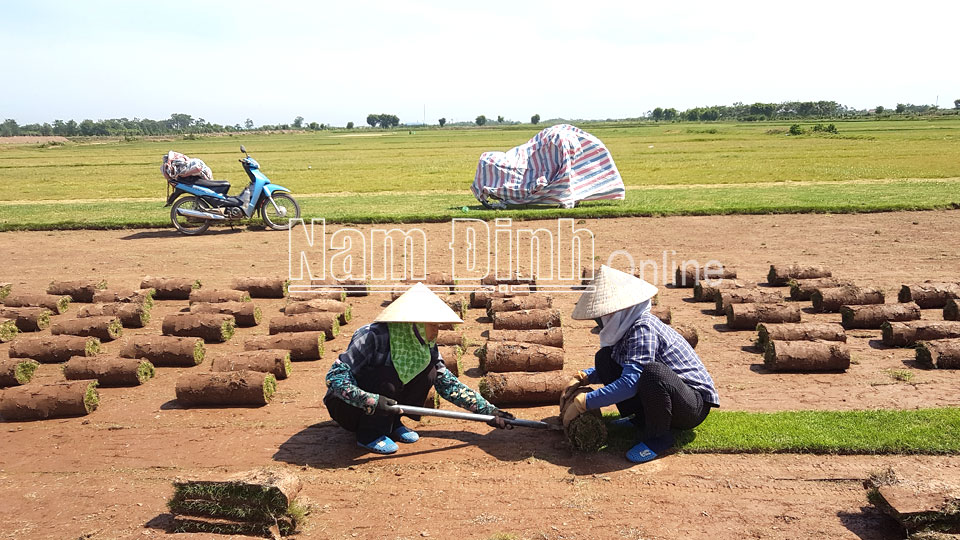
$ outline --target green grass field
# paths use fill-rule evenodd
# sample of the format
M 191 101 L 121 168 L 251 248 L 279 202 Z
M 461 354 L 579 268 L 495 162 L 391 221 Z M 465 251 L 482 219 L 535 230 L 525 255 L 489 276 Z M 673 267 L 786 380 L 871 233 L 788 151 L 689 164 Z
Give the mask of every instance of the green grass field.
M 218 178 L 232 181 L 237 192 L 247 181 L 238 163 L 240 143 L 244 144 L 274 182 L 292 189 L 301 201 L 305 217 L 323 217 L 337 222 L 436 221 L 459 215 L 465 205 L 471 217 L 492 218 L 495 213 L 481 210 L 469 191 L 478 158 L 483 151 L 508 149 L 524 142 L 541 128 L 528 125 L 486 129 L 364 130 L 287 134 L 249 134 L 186 140 L 97 141 L 51 146 L 0 145 L 0 230 L 72 227 L 168 226 L 168 214 L 162 207 L 166 186 L 159 169 L 162 155 L 172 149 L 206 160 Z M 839 135 L 786 136 L 789 123 L 725 124 L 637 124 L 615 123 L 580 124 L 607 144 L 629 189 L 625 201 L 589 203 L 572 211 L 543 208 L 513 210 L 496 214 L 524 218 L 792 212 L 850 212 L 947 208 L 960 202 L 960 119 L 950 119 L 835 122 Z

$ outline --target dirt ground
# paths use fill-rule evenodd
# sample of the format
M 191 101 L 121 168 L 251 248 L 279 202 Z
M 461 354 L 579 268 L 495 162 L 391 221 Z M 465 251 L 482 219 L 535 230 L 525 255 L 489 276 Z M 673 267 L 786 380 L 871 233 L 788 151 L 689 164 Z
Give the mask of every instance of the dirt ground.
M 101 407 L 88 417 L 0 425 L 0 538 L 122 538 L 163 537 L 169 518 L 165 505 L 174 478 L 275 466 L 297 471 L 312 511 L 303 538 L 488 538 L 500 532 L 523 538 L 899 538 L 895 524 L 868 505 L 860 482 L 870 473 L 889 465 L 920 475 L 960 483 L 960 457 L 901 456 L 673 455 L 644 466 L 632 466 L 619 454 L 580 455 L 570 451 L 559 434 L 527 430 L 501 431 L 453 420 L 429 419 L 419 425 L 422 440 L 389 457 L 375 457 L 357 450 L 351 435 L 331 422 L 322 403 L 326 369 L 347 344 L 352 330 L 376 317 L 384 297 L 351 298 L 355 319 L 330 343 L 322 361 L 298 362 L 270 405 L 256 409 L 183 409 L 173 400 L 176 379 L 189 369 L 159 368 L 157 377 L 139 388 L 101 389 Z M 958 280 L 960 249 L 955 240 L 960 211 L 875 214 L 643 218 L 584 221 L 596 236 L 598 257 L 623 249 L 639 259 L 716 260 L 737 268 L 741 280 L 764 281 L 770 263 L 826 264 L 837 276 L 884 289 L 893 300 L 900 284 L 926 280 Z M 692 290 L 661 287 L 660 303 L 672 307 L 674 322 L 694 325 L 700 332 L 698 351 L 716 381 L 723 410 L 919 408 L 960 405 L 960 373 L 922 370 L 913 363 L 911 351 L 883 348 L 877 331 L 853 331 L 849 340 L 855 362 L 845 374 L 773 374 L 764 370 L 759 352 L 749 348 L 755 332 L 728 332 L 710 305 L 691 302 Z M 286 275 L 288 235 L 261 230 L 216 231 L 195 239 L 162 230 L 0 233 L 0 281 L 10 281 L 18 291 L 42 291 L 50 280 L 100 276 L 114 286 L 136 287 L 146 275 L 200 277 L 205 287 L 228 288 L 233 276 Z M 554 294 L 555 303 L 565 315 L 566 371 L 590 366 L 597 344 L 592 323 L 568 319 L 577 295 Z M 187 301 L 159 301 L 147 329 L 125 330 L 124 339 L 104 345 L 106 353 L 117 352 L 129 335 L 160 332 L 162 317 L 186 307 Z M 428 234 L 430 268 L 447 260 L 450 224 L 419 225 Z M 237 351 L 249 336 L 268 333 L 266 325 L 240 330 L 228 344 L 208 345 L 208 358 Z M 472 310 L 462 330 L 478 345 L 490 326 L 479 310 Z M 475 356 L 466 355 L 462 379 L 473 388 L 481 380 Z M 521 417 L 539 419 L 557 415 L 554 406 L 511 410 Z M 281 300 L 257 300 L 267 319 L 280 315 Z M 60 379 L 59 365 L 42 365 L 36 382 Z M 839 321 L 839 315 L 804 313 L 804 321 Z M 897 381 L 890 371 L 907 369 L 915 375 L 909 383 Z M 924 310 L 924 318 L 939 319 L 937 310 Z M 555 228 L 553 222 L 523 224 Z M 60 318 L 74 317 L 75 307 Z

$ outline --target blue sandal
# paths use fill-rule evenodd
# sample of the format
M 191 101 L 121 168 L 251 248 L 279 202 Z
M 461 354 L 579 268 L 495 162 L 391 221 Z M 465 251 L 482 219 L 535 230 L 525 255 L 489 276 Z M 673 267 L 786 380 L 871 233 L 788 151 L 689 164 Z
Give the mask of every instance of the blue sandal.
M 400 442 L 407 443 L 416 443 L 420 438 L 417 432 L 402 425 L 400 425 L 390 434 Z
M 382 436 L 369 443 L 364 444 L 359 441 L 357 443 L 359 446 L 377 454 L 392 454 L 398 451 L 399 447 L 393 440 L 386 436 Z
M 628 460 L 634 463 L 646 463 L 657 458 L 658 456 L 655 452 L 648 447 L 645 443 L 641 442 L 634 446 L 627 452 L 626 457 Z

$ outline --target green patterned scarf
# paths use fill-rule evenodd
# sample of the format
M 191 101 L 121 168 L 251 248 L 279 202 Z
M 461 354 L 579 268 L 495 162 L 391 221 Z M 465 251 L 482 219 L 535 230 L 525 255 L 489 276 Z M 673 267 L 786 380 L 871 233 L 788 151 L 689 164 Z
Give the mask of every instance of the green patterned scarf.
M 432 343 L 427 342 L 421 343 L 414 331 L 414 323 L 388 323 L 391 356 L 394 367 L 402 383 L 406 384 L 424 370 L 431 360 L 430 348 Z M 417 323 L 416 327 L 420 335 L 426 337 L 425 324 Z

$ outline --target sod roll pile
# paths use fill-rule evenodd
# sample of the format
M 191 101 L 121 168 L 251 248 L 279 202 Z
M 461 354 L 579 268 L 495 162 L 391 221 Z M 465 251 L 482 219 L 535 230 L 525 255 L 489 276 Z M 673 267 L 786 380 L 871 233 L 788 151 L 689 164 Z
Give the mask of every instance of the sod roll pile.
M 127 358 L 137 358 L 149 360 L 155 367 L 192 367 L 202 363 L 205 356 L 205 344 L 203 339 L 194 337 L 183 337 L 142 335 L 133 337 L 120 351 L 120 356 Z
M 744 288 L 738 289 L 721 290 L 715 297 L 715 306 L 718 314 L 726 313 L 727 306 L 734 304 L 754 303 L 765 304 L 776 304 L 783 301 L 782 295 L 778 292 L 757 288 L 751 289 Z
M 232 288 L 238 290 L 247 291 L 252 298 L 284 298 L 288 292 L 289 280 L 282 278 L 256 277 L 249 277 L 247 278 L 238 278 L 233 281 Z
M 448 371 L 449 371 L 455 376 L 459 377 L 461 373 L 461 359 L 464 351 L 458 346 L 439 346 L 438 350 Z
M 812 293 L 811 298 L 814 310 L 818 312 L 838 312 L 843 305 L 860 305 L 881 304 L 885 303 L 885 296 L 882 290 L 874 288 L 850 286 L 817 289 Z
M 917 320 L 919 321 L 895 322 L 885 321 L 881 326 L 883 343 L 888 346 L 903 347 L 913 346 L 918 341 L 924 341 L 954 338 L 960 338 L 960 321 L 931 321 Z
M 490 330 L 488 336 L 488 340 L 495 342 L 509 341 L 523 343 L 538 344 L 562 348 L 564 344 L 563 333 L 563 329 L 558 327 L 535 330 Z
M 150 320 L 150 309 L 145 304 L 139 303 L 116 303 L 104 303 L 85 306 L 78 311 L 77 318 L 100 317 L 115 317 L 120 320 L 122 326 L 126 328 L 141 328 L 147 325 Z
M 95 337 L 99 339 L 103 342 L 113 341 L 121 336 L 123 327 L 119 318 L 112 316 L 98 316 L 61 321 L 52 323 L 50 328 L 52 335 L 69 335 L 87 337 Z
M 825 371 L 846 371 L 850 365 L 850 354 L 845 344 L 836 342 L 818 341 L 768 341 L 765 348 L 764 363 L 771 370 L 780 371 L 820 372 Z
M 196 289 L 191 292 L 188 299 L 190 304 L 199 303 L 243 302 L 251 302 L 250 294 L 246 291 L 225 289 Z
M 607 428 L 599 414 L 599 411 L 589 411 L 573 419 L 565 429 L 565 433 L 568 440 L 574 448 L 582 452 L 597 452 L 606 446 L 608 435 Z
M 0 416 L 6 421 L 23 421 L 86 415 L 95 410 L 99 403 L 96 380 L 83 380 L 81 381 L 69 381 L 44 384 L 33 384 L 9 388 L 0 393 Z
M 288 304 L 283 311 L 285 315 L 295 315 L 307 313 L 334 313 L 338 315 L 340 325 L 345 325 L 349 323 L 352 318 L 352 309 L 351 305 L 341 301 L 329 299 L 317 299 L 300 302 L 293 302 Z
M 759 323 L 797 323 L 801 321 L 800 306 L 787 304 L 765 304 L 749 303 L 747 304 L 731 304 L 726 308 L 727 325 L 730 329 L 739 330 L 754 330 Z
M 8 319 L 0 317 L 0 343 L 5 343 L 12 340 L 18 335 L 19 331 L 16 320 L 14 319 Z
M 85 303 L 92 303 L 97 291 L 106 289 L 106 282 L 102 280 L 94 280 L 86 279 L 84 280 L 52 281 L 47 288 L 47 294 L 59 296 L 65 295 L 71 297 L 72 302 Z
M 656 317 L 662 322 L 669 325 L 672 321 L 672 312 L 670 308 L 665 306 L 653 306 L 649 309 L 651 314 Z
M 694 300 L 698 302 L 715 302 L 718 295 L 722 292 L 729 289 L 751 289 L 756 287 L 756 284 L 732 279 L 723 279 L 719 280 L 711 280 L 709 283 L 705 281 L 698 281 L 694 286 Z
M 960 369 L 960 338 L 953 338 L 928 341 L 919 341 L 916 345 L 916 360 L 923 365 L 930 367 L 941 369 Z
M 261 350 L 245 351 L 215 358 L 211 363 L 211 371 L 216 372 L 245 371 L 252 371 L 272 374 L 278 380 L 286 379 L 289 375 L 291 368 L 291 354 L 289 350 L 281 349 L 265 349 Z
M 732 280 L 737 278 L 737 273 L 735 269 L 728 267 L 723 267 L 703 266 L 705 267 L 683 265 L 685 266 L 678 266 L 675 271 L 674 286 L 684 288 L 692 288 L 701 281 L 707 281 Z
M 45 308 L 55 314 L 62 314 L 69 308 L 70 302 L 70 297 L 65 295 L 33 294 L 11 294 L 3 300 L 5 307 L 15 308 L 34 307 Z
M 155 372 L 153 364 L 145 359 L 130 358 L 102 355 L 91 357 L 73 357 L 64 365 L 63 374 L 67 380 L 79 380 L 94 379 L 98 381 L 99 386 L 110 387 L 136 386 L 144 383 L 154 376 Z
M 832 277 L 832 272 L 828 269 L 822 266 L 816 265 L 807 265 L 794 264 L 790 265 L 771 265 L 767 278 L 768 284 L 778 286 L 785 286 L 792 280 L 800 280 Z
M 522 330 L 545 329 L 557 327 L 561 327 L 561 315 L 559 310 L 555 309 L 546 309 L 542 310 L 526 310 L 494 313 L 492 318 L 493 320 L 493 328 L 496 330 Z
M 757 325 L 758 334 L 757 345 L 764 349 L 769 341 L 810 341 L 814 340 L 846 342 L 847 337 L 842 325 L 835 323 L 785 323 L 781 324 L 761 323 Z
M 489 373 L 479 382 L 479 389 L 482 396 L 496 406 L 531 405 L 554 405 L 559 402 L 560 396 L 569 378 L 561 371 L 533 373 L 516 372 L 502 373 Z
M 343 303 L 347 297 L 347 293 L 342 290 L 338 290 L 334 291 L 289 291 L 287 298 L 290 302 L 302 302 L 319 299 L 328 300 L 335 300 Z
M 830 277 L 830 278 L 800 279 L 791 279 L 787 282 L 790 288 L 790 298 L 799 301 L 810 301 L 814 292 L 819 289 L 851 286 L 852 285 L 849 281 L 837 278 Z
M 699 341 L 699 335 L 697 330 L 695 327 L 687 325 L 677 325 L 672 327 L 675 329 L 692 348 L 696 348 Z
M 321 359 L 324 353 L 325 333 L 319 330 L 318 332 L 304 332 L 282 333 L 266 336 L 258 336 L 248 339 L 244 346 L 245 350 L 282 349 L 290 351 L 292 361 L 307 361 Z
M 71 356 L 93 356 L 99 353 L 101 344 L 99 339 L 94 337 L 84 337 L 68 335 L 21 337 L 11 342 L 8 352 L 9 358 L 31 358 L 41 363 L 59 363 L 67 361 Z
M 470 293 L 469 307 L 473 309 L 487 309 L 493 299 L 506 298 L 510 298 L 530 295 L 529 291 L 514 291 L 502 293 L 495 290 L 488 291 L 474 291 Z
M 272 374 L 252 371 L 232 371 L 228 372 L 204 372 L 183 374 L 176 383 L 176 398 L 181 405 L 191 406 L 259 406 L 268 404 L 276 391 L 276 379 Z
M 923 282 L 923 283 L 911 285 L 903 285 L 900 290 L 898 298 L 899 302 L 903 303 L 914 302 L 923 309 L 943 308 L 948 300 L 960 298 L 960 283 L 946 282 L 948 283 Z
M 0 282 L 0 301 L 6 298 L 10 293 L 12 289 L 12 284 L 8 282 Z
M 154 297 L 156 292 L 153 288 L 143 289 L 130 289 L 120 288 L 112 289 L 108 288 L 96 292 L 93 297 L 93 303 L 133 303 L 142 304 L 148 309 L 152 308 Z
M 179 313 L 169 315 L 164 318 L 162 325 L 162 331 L 164 335 L 183 337 L 198 337 L 209 343 L 220 343 L 228 341 L 235 333 L 235 320 L 232 315 L 200 313 Z
M 51 311 L 45 308 L 37 307 L 26 307 L 16 308 L 0 307 L 0 318 L 4 318 L 14 320 L 18 330 L 21 332 L 35 332 L 43 330 L 49 327 L 50 323 Z
M 345 292 L 347 297 L 364 297 L 369 295 L 368 285 L 365 281 L 358 279 L 346 279 L 335 280 L 343 289 Z
M 467 338 L 462 332 L 448 331 L 440 331 L 435 342 L 439 346 L 458 346 L 464 349 L 467 347 Z
M 39 363 L 31 359 L 21 359 L 7 358 L 5 359 L 0 359 L 0 387 L 18 386 L 30 382 L 39 364 Z
M 481 279 L 481 285 L 498 287 L 501 286 L 520 286 L 525 285 L 531 291 L 536 291 L 536 279 L 532 277 L 525 277 L 513 272 L 507 277 L 490 274 Z
M 147 277 L 140 284 L 141 289 L 154 289 L 154 298 L 158 300 L 188 300 L 191 292 L 202 287 L 201 281 L 196 279 L 182 278 L 159 278 Z
M 280 470 L 258 470 L 210 480 L 179 480 L 174 482 L 174 493 L 167 505 L 174 516 L 174 530 L 178 532 L 195 532 L 231 535 L 279 537 L 293 534 L 304 517 L 305 512 L 296 500 L 302 485 L 299 479 L 291 473 Z
M 559 370 L 563 368 L 564 356 L 564 349 L 542 345 L 526 343 L 488 341 L 481 352 L 480 359 L 480 369 L 485 372 L 514 372 L 518 371 L 533 372 L 538 372 Z
M 445 296 L 441 297 L 448 306 L 453 311 L 462 319 L 466 319 L 469 306 L 469 302 L 463 298 L 456 296 Z
M 271 335 L 280 333 L 311 332 L 324 332 L 327 340 L 331 340 L 338 336 L 340 332 L 339 316 L 334 313 L 320 312 L 322 313 L 306 313 L 295 315 L 276 317 L 271 319 L 269 325 L 269 332 Z
M 944 306 L 943 315 L 944 320 L 956 321 L 960 320 L 960 306 L 957 299 L 948 299 Z
M 492 298 L 487 310 L 488 316 L 492 317 L 494 313 L 502 312 L 537 309 L 549 309 L 553 307 L 553 301 L 551 297 L 539 294 L 525 296 L 506 298 Z
M 921 311 L 918 304 L 912 303 L 884 304 L 857 306 L 843 306 L 840 310 L 843 328 L 850 329 L 880 329 L 883 323 L 889 321 L 894 322 L 916 320 L 921 319 Z
M 260 307 L 251 302 L 222 302 L 218 303 L 195 303 L 190 305 L 190 313 L 205 314 L 220 314 L 233 316 L 237 327 L 251 327 L 259 325 L 262 320 L 262 312 Z

